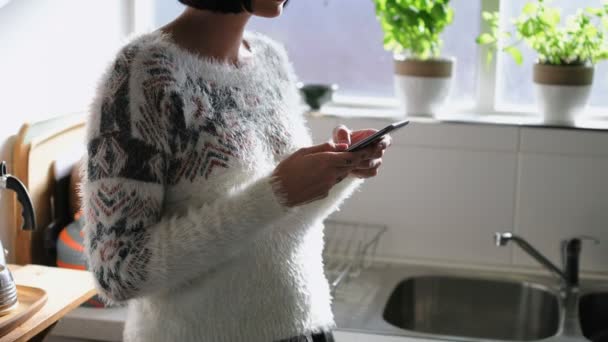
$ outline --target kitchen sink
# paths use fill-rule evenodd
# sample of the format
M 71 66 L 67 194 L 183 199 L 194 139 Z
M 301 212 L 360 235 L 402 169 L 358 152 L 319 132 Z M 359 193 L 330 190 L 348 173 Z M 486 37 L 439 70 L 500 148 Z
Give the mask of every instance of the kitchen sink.
M 579 307 L 579 316 L 582 330 L 585 337 L 594 342 L 608 342 L 608 292 L 603 293 L 593 293 L 584 295 L 580 298 Z
M 438 275 L 436 276 L 419 276 L 408 278 L 398 283 L 391 294 L 383 312 L 383 317 L 386 322 L 401 329 L 427 334 L 497 340 L 530 341 L 551 337 L 557 335 L 560 325 L 560 305 L 559 298 L 545 287 L 527 282 L 521 282 Z M 585 301 L 581 302 L 581 312 L 592 317 L 588 321 L 588 332 L 593 333 L 602 325 L 600 311 L 604 313 L 602 317 L 608 317 L 608 294 L 601 294 L 601 304 L 585 305 Z

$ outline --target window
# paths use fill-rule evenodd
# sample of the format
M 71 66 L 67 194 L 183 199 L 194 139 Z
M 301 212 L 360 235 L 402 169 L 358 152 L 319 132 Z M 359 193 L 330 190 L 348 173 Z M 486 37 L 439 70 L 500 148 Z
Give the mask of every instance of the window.
M 282 17 L 274 19 L 253 18 L 248 29 L 261 32 L 281 42 L 287 47 L 299 77 L 304 82 L 338 83 L 341 95 L 348 97 L 373 97 L 385 100 L 394 97 L 392 54 L 382 47 L 383 33 L 375 17 L 373 0 L 292 0 Z M 471 110 L 485 114 L 492 113 L 532 113 L 536 111 L 534 85 L 532 81 L 532 66 L 536 58 L 535 53 L 524 44 L 520 44 L 524 57 L 524 65 L 518 66 L 507 54 L 497 53 L 494 61 L 489 67 L 485 63 L 485 48 L 477 47 L 475 40 L 484 25 L 481 19 L 481 11 L 501 10 L 503 29 L 512 31 L 509 19 L 518 15 L 525 4 L 532 0 L 452 0 L 451 5 L 455 11 L 454 21 L 443 34 L 444 46 L 442 55 L 456 58 L 455 76 L 451 96 L 451 108 Z M 591 106 L 608 108 L 608 63 L 601 63 L 596 66 L 593 90 L 590 101 Z M 181 12 L 182 7 L 177 0 L 154 0 L 154 26 L 158 27 L 173 19 Z M 562 8 L 562 17 L 571 14 L 579 8 L 599 5 L 606 0 L 553 0 L 552 5 Z
M 354 96 L 394 97 L 392 54 L 382 47 L 383 33 L 375 17 L 373 0 L 293 0 L 286 9 L 282 17 L 274 19 L 254 18 L 249 25 L 249 29 L 261 32 L 283 43 L 287 48 L 298 75 L 303 82 L 338 83 L 341 95 Z M 477 48 L 473 38 L 479 33 L 480 15 L 480 0 L 452 0 L 456 15 L 453 23 L 444 33 L 444 55 L 456 57 L 457 68 L 452 96 L 455 102 L 472 104 L 475 98 L 477 71 L 476 64 Z M 156 0 L 155 26 L 161 26 L 176 16 L 182 8 L 177 1 Z
M 508 56 L 504 54 L 498 54 L 497 97 L 497 109 L 506 111 L 523 110 L 534 111 L 535 97 L 534 85 L 531 80 L 533 67 L 536 57 L 535 52 L 523 44 L 520 44 L 521 49 L 524 56 L 524 65 L 518 65 Z M 590 102 L 590 106 L 608 106 L 608 65 L 600 62 L 595 68 L 594 83 Z M 590 6 L 598 6 L 604 2 L 603 0 L 554 0 L 550 5 L 562 8 L 562 21 L 566 16 L 576 13 L 577 9 Z M 523 7 L 529 0 L 509 0 L 501 2 L 501 11 L 504 15 L 502 21 L 503 30 L 511 31 L 510 18 L 516 17 L 521 11 Z

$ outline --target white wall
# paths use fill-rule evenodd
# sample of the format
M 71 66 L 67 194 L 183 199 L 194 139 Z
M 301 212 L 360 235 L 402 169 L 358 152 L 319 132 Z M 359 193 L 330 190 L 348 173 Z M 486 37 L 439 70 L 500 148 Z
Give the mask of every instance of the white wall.
M 25 122 L 34 122 L 47 118 L 74 112 L 82 112 L 86 110 L 98 78 L 121 43 L 131 27 L 126 15 L 132 0 L 14 0 L 0 10 L 0 159 L 10 159 L 10 148 L 9 137 L 17 132 L 20 126 Z M 0 202 L 0 239 L 6 241 L 6 222 L 1 219 L 7 216 L 6 203 Z
M 582 268 L 587 271 L 608 274 L 608 131 L 600 132 L 488 125 L 413 123 L 395 134 L 394 143 L 387 155 L 379 176 L 369 181 L 333 218 L 385 224 L 390 227 L 378 251 L 379 256 L 390 259 L 403 259 L 514 267 L 538 267 L 535 261 L 513 246 L 495 247 L 492 234 L 497 231 L 513 231 L 522 235 L 559 265 L 559 245 L 561 240 L 577 235 L 593 235 L 602 241 L 601 245 L 584 244 L 582 255 Z M 381 127 L 389 121 L 357 119 L 318 118 L 309 120 L 316 141 L 323 141 L 334 126 L 340 122 L 354 128 Z

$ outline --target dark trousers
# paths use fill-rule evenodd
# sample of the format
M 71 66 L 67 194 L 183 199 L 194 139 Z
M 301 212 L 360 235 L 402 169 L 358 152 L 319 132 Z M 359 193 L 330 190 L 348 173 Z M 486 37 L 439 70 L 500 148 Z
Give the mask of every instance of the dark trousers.
M 334 342 L 333 334 L 330 332 L 323 332 L 325 333 L 309 334 L 300 336 L 282 340 L 277 342 Z

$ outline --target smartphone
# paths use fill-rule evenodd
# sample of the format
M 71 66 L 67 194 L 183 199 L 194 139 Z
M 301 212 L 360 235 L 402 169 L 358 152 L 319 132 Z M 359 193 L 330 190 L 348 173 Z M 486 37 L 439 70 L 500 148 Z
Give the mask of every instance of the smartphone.
M 385 135 L 409 124 L 409 120 L 405 120 L 393 123 L 385 127 L 374 134 L 350 146 L 346 151 L 351 152 L 357 151 L 366 147 L 378 141 Z

